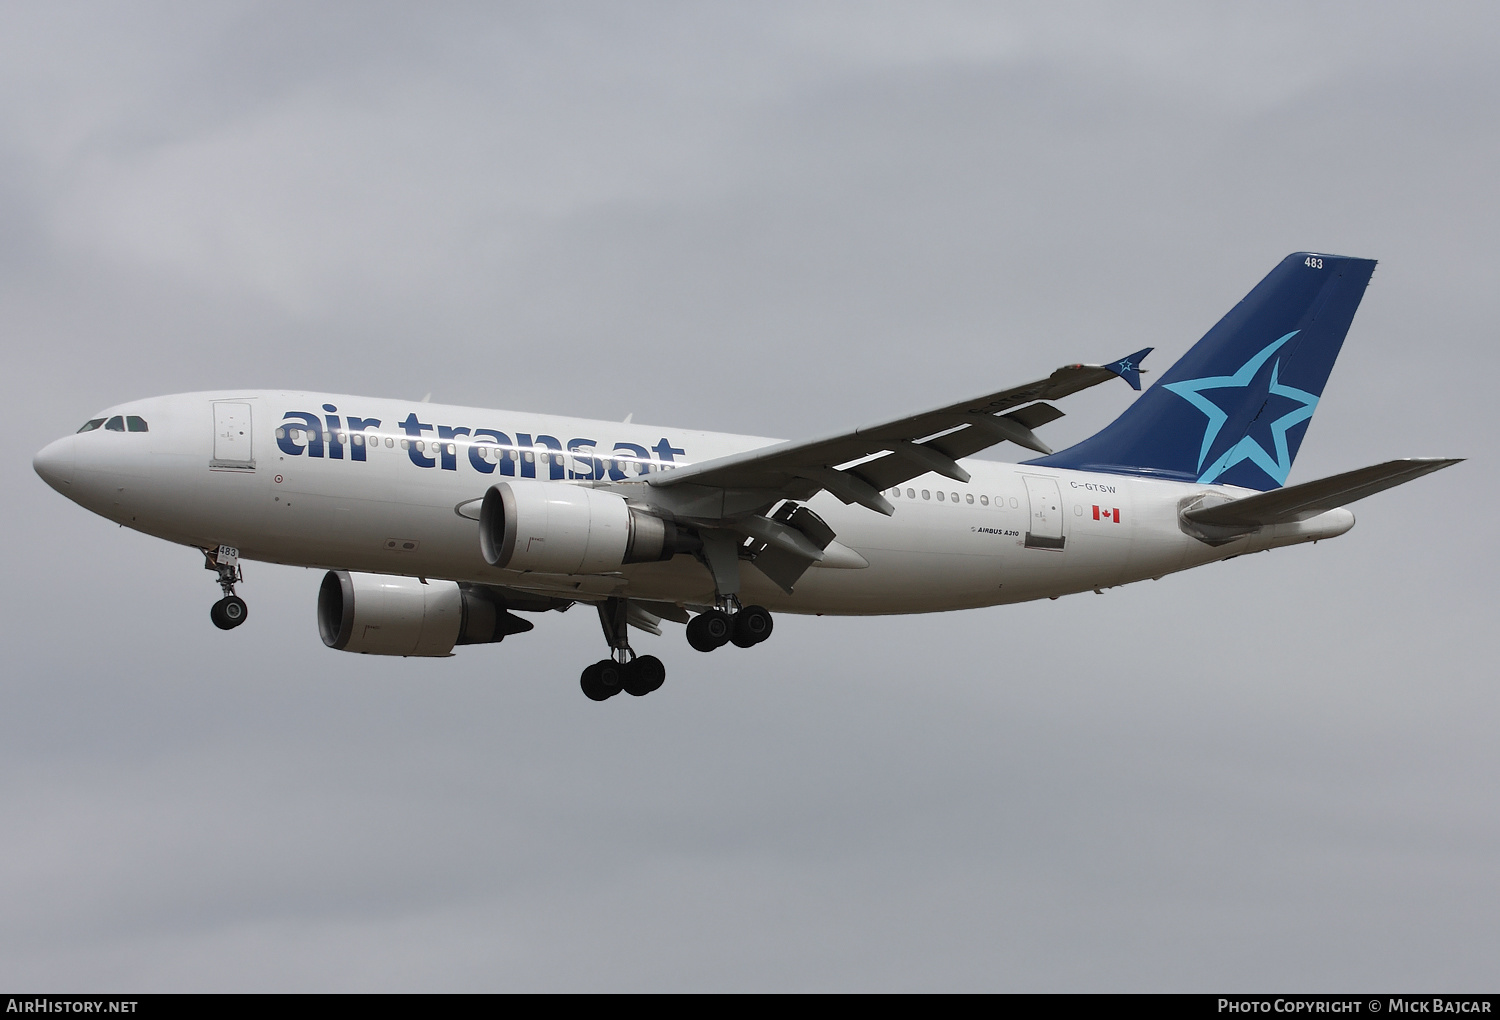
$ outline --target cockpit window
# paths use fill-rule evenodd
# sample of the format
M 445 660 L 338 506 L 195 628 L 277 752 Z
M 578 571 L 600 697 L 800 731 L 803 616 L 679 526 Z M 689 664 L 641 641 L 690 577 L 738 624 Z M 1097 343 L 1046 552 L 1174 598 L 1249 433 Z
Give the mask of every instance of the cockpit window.
M 125 426 L 123 416 L 117 415 L 108 419 L 104 426 L 105 430 L 124 432 Z
M 148 426 L 145 420 L 138 416 L 131 415 L 126 418 L 127 425 L 130 432 L 145 432 L 149 431 Z
M 97 429 L 106 422 L 104 418 L 90 420 L 78 429 L 78 433 L 82 433 L 92 431 Z

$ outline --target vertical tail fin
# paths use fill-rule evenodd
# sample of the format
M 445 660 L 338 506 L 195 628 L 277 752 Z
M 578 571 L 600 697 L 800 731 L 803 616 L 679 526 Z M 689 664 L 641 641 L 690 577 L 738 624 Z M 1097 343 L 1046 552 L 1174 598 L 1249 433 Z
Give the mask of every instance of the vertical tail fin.
M 1371 260 L 1303 253 L 1290 254 L 1113 423 L 1085 441 L 1030 464 L 1243 486 L 1265 491 L 1283 485 L 1376 263 Z

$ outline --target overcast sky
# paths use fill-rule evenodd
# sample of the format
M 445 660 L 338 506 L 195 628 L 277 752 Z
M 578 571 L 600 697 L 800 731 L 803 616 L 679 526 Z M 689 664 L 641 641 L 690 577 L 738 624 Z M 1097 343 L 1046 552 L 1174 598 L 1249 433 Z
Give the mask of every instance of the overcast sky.
M 0 548 L 0 986 L 32 990 L 1494 990 L 1500 949 L 1500 696 L 1496 686 L 1496 322 L 1500 320 L 1500 7 L 1475 4 L 258 4 L 0 2 L 0 325 L 10 449 L 0 465 L 6 540 Z M 587 702 L 576 676 L 605 650 L 591 610 L 544 615 L 534 632 L 438 661 L 388 660 L 326 650 L 315 629 L 316 571 L 248 563 L 249 623 L 223 634 L 207 618 L 218 590 L 198 553 L 112 526 L 52 492 L 31 471 L 32 453 L 109 403 L 218 386 L 318 389 L 801 438 L 1153 347 L 1160 373 L 1285 254 L 1302 248 L 1381 260 L 1293 472 L 1294 483 L 1398 456 L 1465 456 L 1467 463 L 1360 503 L 1349 535 L 1110 591 L 1015 607 L 889 620 L 779 617 L 774 639 L 750 651 L 692 652 L 678 628 L 636 644 L 667 661 L 668 685 L 648 698 Z M 1104 426 L 1134 395 L 1112 384 L 1069 398 L 1043 437 L 1059 448 Z

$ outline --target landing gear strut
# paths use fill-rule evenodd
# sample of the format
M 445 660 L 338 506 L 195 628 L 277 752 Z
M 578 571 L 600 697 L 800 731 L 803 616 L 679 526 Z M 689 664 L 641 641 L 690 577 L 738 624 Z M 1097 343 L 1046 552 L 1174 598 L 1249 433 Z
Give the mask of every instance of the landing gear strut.
M 216 571 L 224 597 L 212 606 L 210 616 L 215 626 L 222 630 L 231 630 L 244 622 L 248 614 L 248 609 L 244 600 L 235 594 L 234 586 L 243 579 L 239 566 L 237 549 L 221 546 L 214 550 L 205 550 L 205 568 Z
M 628 637 L 628 603 L 625 599 L 611 598 L 598 607 L 601 625 L 611 649 L 611 657 L 599 661 L 584 669 L 580 681 L 581 690 L 591 700 L 604 701 L 623 690 L 633 696 L 640 697 L 659 689 L 665 681 L 665 667 L 657 657 L 651 655 L 637 656 L 630 647 Z

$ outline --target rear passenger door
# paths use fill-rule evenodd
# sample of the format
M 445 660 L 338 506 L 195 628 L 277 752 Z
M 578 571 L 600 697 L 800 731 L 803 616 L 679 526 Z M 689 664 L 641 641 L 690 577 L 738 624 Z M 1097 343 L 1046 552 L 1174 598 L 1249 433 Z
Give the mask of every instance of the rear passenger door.
M 1055 478 L 1028 475 L 1023 476 L 1030 507 L 1030 513 L 1024 545 L 1029 548 L 1052 549 L 1060 550 L 1064 547 L 1063 518 L 1059 486 Z

